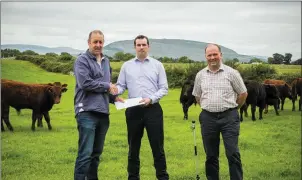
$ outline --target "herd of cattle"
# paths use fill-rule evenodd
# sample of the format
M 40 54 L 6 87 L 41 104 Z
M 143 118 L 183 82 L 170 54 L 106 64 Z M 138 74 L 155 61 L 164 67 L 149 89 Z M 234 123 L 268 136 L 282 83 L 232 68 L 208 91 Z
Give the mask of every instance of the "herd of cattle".
M 13 131 L 13 128 L 10 122 L 9 117 L 9 112 L 10 106 L 16 109 L 17 112 L 20 113 L 21 109 L 32 109 L 32 126 L 31 128 L 34 132 L 35 128 L 35 123 L 37 119 L 38 128 L 43 126 L 42 121 L 43 115 L 50 131 L 52 127 L 50 123 L 50 119 L 49 112 L 52 108 L 54 104 L 60 104 L 61 94 L 67 91 L 67 84 L 62 84 L 59 82 L 44 84 L 29 84 L 21 82 L 10 80 L 5 79 L 1 79 L 1 131 L 4 131 L 3 120 L 10 131 Z
M 54 104 L 60 104 L 61 94 L 67 91 L 67 84 L 62 84 L 59 82 L 44 84 L 31 84 L 5 79 L 1 79 L 1 131 L 4 131 L 3 120 L 10 131 L 14 131 L 9 119 L 9 111 L 10 107 L 14 107 L 19 115 L 21 109 L 32 109 L 32 126 L 31 128 L 34 132 L 36 120 L 38 120 L 37 124 L 38 128 L 43 126 L 42 121 L 43 115 L 50 131 L 52 128 L 50 121 L 49 111 L 51 110 Z M 259 108 L 259 119 L 263 119 L 263 111 L 267 112 L 268 105 L 274 106 L 275 113 L 279 115 L 278 109 L 279 109 L 281 103 L 281 110 L 283 110 L 285 99 L 288 98 L 292 100 L 292 111 L 295 111 L 295 102 L 300 95 L 299 102 L 299 109 L 301 112 L 301 106 L 302 102 L 301 98 L 302 94 L 302 78 L 296 78 L 290 85 L 282 80 L 266 80 L 262 83 L 250 80 L 244 82 L 247 88 L 248 96 L 244 105 L 240 109 L 240 120 L 243 121 L 243 111 L 247 118 L 247 108 L 251 104 L 252 120 L 256 120 L 255 113 L 257 105 Z M 194 78 L 189 78 L 183 85 L 181 90 L 180 101 L 183 108 L 184 120 L 188 120 L 188 110 L 191 105 L 197 103 L 195 98 L 192 94 L 194 85 Z
M 240 109 L 240 120 L 243 121 L 243 117 L 242 116 L 244 112 L 247 118 L 247 109 L 250 104 L 251 106 L 252 120 L 255 121 L 256 119 L 255 115 L 256 107 L 257 105 L 259 108 L 259 120 L 263 119 L 263 110 L 266 114 L 268 111 L 268 105 L 273 105 L 276 115 L 280 115 L 278 111 L 281 103 L 281 110 L 285 109 L 284 108 L 284 104 L 286 97 L 292 101 L 292 111 L 295 111 L 295 101 L 300 97 L 298 102 L 299 106 L 299 111 L 301 111 L 301 106 L 302 102 L 301 98 L 302 94 L 302 78 L 295 78 L 290 85 L 282 80 L 278 80 L 268 79 L 261 83 L 251 80 L 244 81 L 248 92 L 248 96 L 244 105 Z M 192 95 L 194 84 L 194 79 L 190 78 L 183 84 L 180 96 L 180 103 L 182 104 L 184 116 L 184 120 L 188 120 L 188 110 L 190 106 L 194 103 L 196 105 L 196 101 L 194 96 Z

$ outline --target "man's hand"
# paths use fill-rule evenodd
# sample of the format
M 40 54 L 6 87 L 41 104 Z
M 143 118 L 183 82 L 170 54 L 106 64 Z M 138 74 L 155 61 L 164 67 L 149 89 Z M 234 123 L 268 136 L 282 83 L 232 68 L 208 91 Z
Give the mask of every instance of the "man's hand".
M 116 85 L 111 83 L 110 84 L 109 92 L 113 95 L 119 94 L 118 93 L 118 89 Z
M 120 102 L 124 103 L 124 99 L 120 97 L 117 96 L 115 99 L 115 102 Z
M 152 100 L 149 98 L 144 98 L 140 101 L 138 102 L 140 103 L 144 102 L 143 106 L 147 106 L 152 103 Z

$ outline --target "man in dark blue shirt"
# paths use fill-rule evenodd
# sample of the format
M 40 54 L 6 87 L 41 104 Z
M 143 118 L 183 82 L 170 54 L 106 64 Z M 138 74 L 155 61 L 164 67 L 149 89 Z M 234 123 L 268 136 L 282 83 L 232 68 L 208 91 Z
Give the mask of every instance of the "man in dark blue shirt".
M 95 30 L 89 33 L 88 43 L 89 49 L 83 54 L 79 55 L 74 65 L 74 72 L 76 80 L 74 103 L 77 122 L 77 126 L 79 134 L 78 147 L 78 155 L 75 163 L 74 178 L 76 180 L 85 180 L 85 178 L 92 180 L 98 180 L 97 172 L 100 159 L 103 149 L 106 134 L 109 127 L 109 102 L 112 103 L 119 98 L 108 93 L 117 91 L 116 87 L 111 84 L 110 79 L 110 68 L 109 59 L 102 54 L 102 50 L 104 45 L 104 36 L 102 32 L 98 30 Z

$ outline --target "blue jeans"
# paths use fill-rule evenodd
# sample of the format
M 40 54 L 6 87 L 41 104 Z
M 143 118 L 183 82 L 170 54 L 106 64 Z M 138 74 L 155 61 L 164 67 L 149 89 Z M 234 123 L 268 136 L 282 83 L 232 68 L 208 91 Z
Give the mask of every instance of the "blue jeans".
M 89 180 L 98 180 L 98 167 L 101 155 L 103 150 L 105 138 L 107 131 L 109 127 L 109 116 L 110 115 L 96 112 L 82 112 L 77 115 L 77 122 L 78 126 L 77 126 L 79 134 L 78 147 L 78 155 L 76 159 L 75 165 L 74 176 L 74 180 L 86 180 L 85 177 Z

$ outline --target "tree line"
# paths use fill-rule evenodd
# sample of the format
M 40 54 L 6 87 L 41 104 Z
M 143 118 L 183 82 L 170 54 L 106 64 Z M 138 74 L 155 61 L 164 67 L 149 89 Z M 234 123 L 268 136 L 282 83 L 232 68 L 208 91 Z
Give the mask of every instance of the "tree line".
M 268 57 L 267 62 L 262 60 L 258 58 L 253 58 L 248 62 L 249 64 L 253 63 L 272 64 L 291 64 L 302 65 L 302 61 L 300 57 L 298 60 L 292 61 L 292 54 L 290 53 L 285 53 L 284 55 L 277 53 L 273 53 L 272 57 Z M 1 58 L 14 57 L 20 55 L 40 55 L 32 50 L 28 50 L 21 52 L 17 49 L 10 49 L 6 48 L 8 49 L 1 49 Z M 164 63 L 196 63 L 196 61 L 192 60 L 186 56 L 184 56 L 177 58 L 168 57 L 164 56 L 165 57 L 153 57 Z M 107 56 L 111 61 L 115 61 L 117 62 L 122 61 L 126 61 L 135 57 L 136 56 L 130 53 L 118 52 L 111 57 L 112 56 Z M 62 52 L 60 55 L 52 52 L 44 54 L 47 56 L 56 57 L 56 58 L 60 58 L 61 61 L 66 61 L 64 62 L 70 61 L 76 59 L 72 55 L 66 52 Z M 239 59 L 235 58 L 233 59 L 226 59 L 223 61 L 231 61 L 240 63 Z

